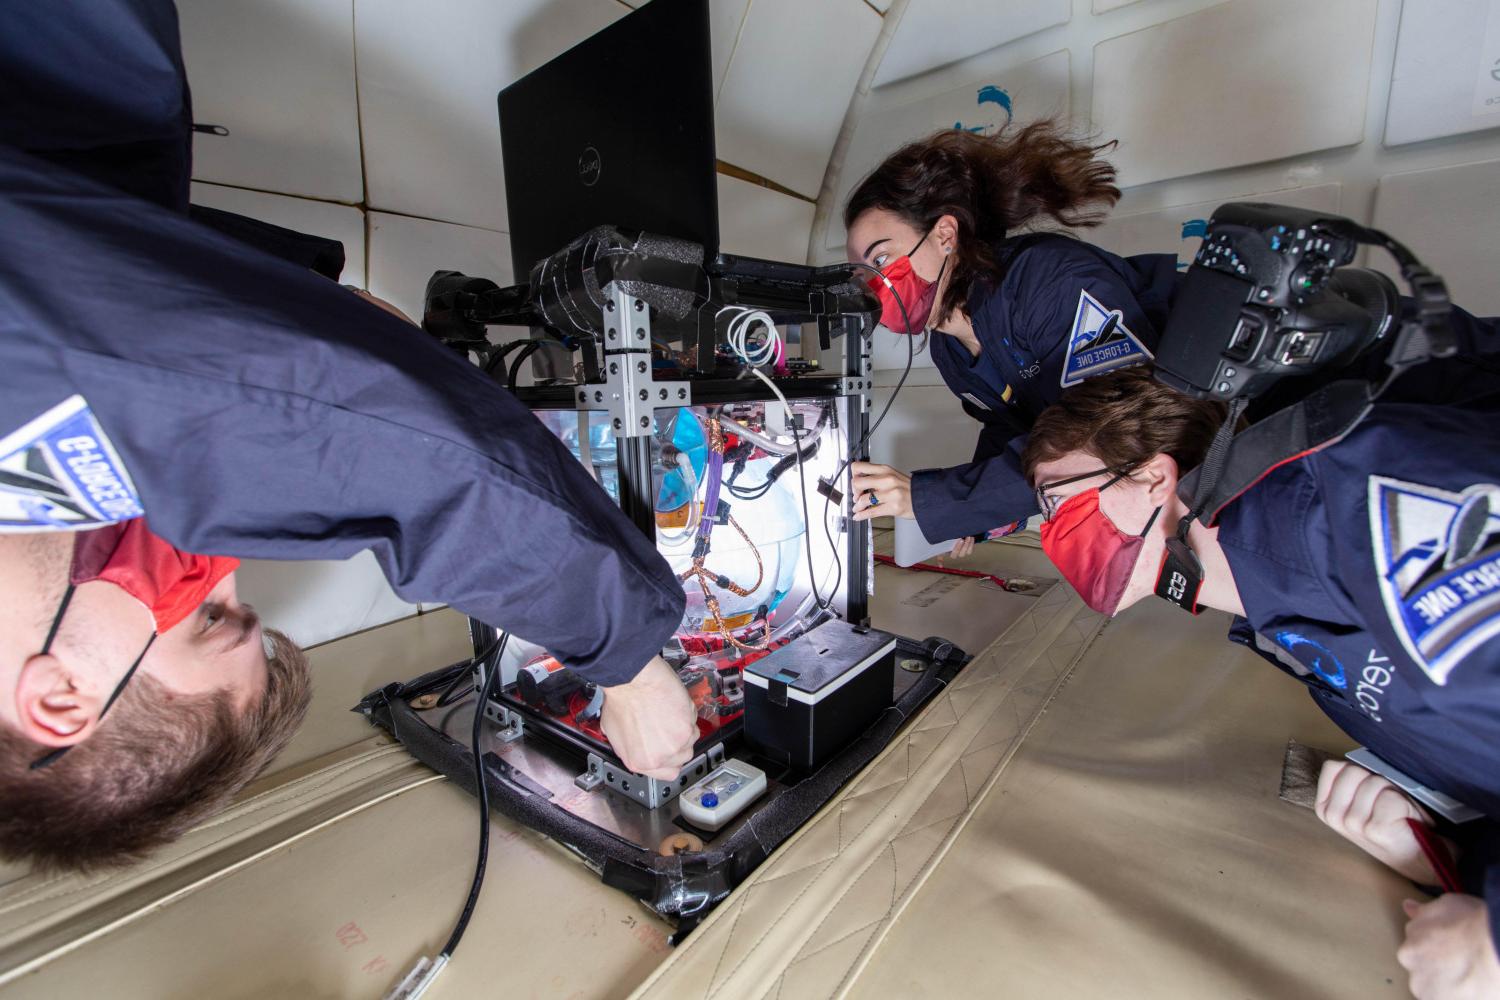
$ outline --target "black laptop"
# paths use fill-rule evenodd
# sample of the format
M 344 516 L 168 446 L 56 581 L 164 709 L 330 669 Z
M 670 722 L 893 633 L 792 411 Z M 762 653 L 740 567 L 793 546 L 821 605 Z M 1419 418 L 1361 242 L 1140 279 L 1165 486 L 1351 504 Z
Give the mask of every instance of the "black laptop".
M 517 280 L 524 280 L 534 263 L 558 251 L 588 230 L 601 224 L 686 239 L 704 246 L 705 264 L 711 272 L 775 281 L 812 282 L 813 267 L 720 254 L 708 0 L 653 0 L 499 92 L 498 101 L 513 264 Z

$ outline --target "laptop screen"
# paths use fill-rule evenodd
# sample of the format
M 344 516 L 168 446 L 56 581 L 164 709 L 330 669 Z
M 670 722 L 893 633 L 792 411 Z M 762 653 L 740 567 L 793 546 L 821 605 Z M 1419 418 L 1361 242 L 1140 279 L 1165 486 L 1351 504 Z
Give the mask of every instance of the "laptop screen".
M 718 249 L 717 186 L 708 0 L 654 0 L 499 92 L 498 103 L 512 254 L 516 281 L 525 280 L 532 266 L 595 226 L 608 225 L 686 239 L 703 245 L 710 260 Z

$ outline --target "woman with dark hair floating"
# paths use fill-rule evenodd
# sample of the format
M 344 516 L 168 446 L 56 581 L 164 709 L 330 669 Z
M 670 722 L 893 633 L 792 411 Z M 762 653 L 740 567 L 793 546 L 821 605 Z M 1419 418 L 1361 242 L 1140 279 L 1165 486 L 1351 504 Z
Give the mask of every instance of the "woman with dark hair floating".
M 1119 197 L 1113 167 L 1101 157 L 1113 144 L 1092 145 L 1070 138 L 1056 121 L 1042 121 L 995 137 L 947 129 L 898 149 L 856 187 L 845 208 L 848 259 L 881 271 L 871 283 L 882 304 L 882 324 L 899 334 L 929 333 L 933 361 L 964 410 L 983 424 L 972 462 L 957 467 L 905 473 L 884 465 L 854 463 L 857 520 L 884 514 L 915 517 L 928 540 L 957 539 L 955 555 L 968 554 L 976 535 L 1036 514 L 1035 500 L 1018 459 L 1033 420 L 1069 386 L 1094 375 L 1150 360 L 1177 284 L 1176 258 L 1163 254 L 1122 258 L 1065 234 L 1032 232 L 1041 225 L 1096 226 Z

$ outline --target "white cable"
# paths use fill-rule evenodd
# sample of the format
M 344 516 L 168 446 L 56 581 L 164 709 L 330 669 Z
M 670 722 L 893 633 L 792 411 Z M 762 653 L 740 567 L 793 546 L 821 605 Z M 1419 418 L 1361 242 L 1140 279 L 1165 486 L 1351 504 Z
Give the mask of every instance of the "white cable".
M 781 336 L 771 317 L 766 311 L 747 307 L 730 305 L 720 309 L 716 317 L 727 312 L 735 313 L 726 330 L 726 340 L 732 351 L 751 367 L 757 368 L 773 362 L 781 355 Z M 750 347 L 749 336 L 758 324 L 764 327 L 765 339 L 755 347 Z

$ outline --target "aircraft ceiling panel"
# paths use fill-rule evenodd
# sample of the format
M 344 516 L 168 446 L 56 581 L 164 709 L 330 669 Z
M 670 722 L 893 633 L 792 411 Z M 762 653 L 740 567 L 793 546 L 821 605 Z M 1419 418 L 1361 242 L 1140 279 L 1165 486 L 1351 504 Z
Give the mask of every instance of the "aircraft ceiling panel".
M 881 86 L 984 52 L 1026 35 L 1069 21 L 1071 14 L 1071 0 L 1030 0 L 1024 3 L 989 0 L 911 0 L 876 73 L 874 83 Z
M 720 159 L 760 175 L 808 197 L 816 198 L 842 121 L 880 27 L 882 17 L 862 0 L 753 0 L 739 34 L 717 104 L 717 146 Z
M 499 90 L 630 12 L 615 0 L 447 0 L 417 4 L 402 0 L 358 0 L 356 7 L 359 97 L 365 147 L 365 165 L 370 207 L 498 230 L 508 228 L 496 100 Z
M 1480 316 L 1500 315 L 1500 289 L 1495 282 L 1495 235 L 1500 232 L 1500 159 L 1429 170 L 1392 174 L 1381 178 L 1377 189 L 1373 225 L 1396 236 L 1435 272 L 1444 278 L 1454 303 Z M 1394 277 L 1397 273 L 1387 253 L 1371 250 L 1368 262 Z
M 1355 144 L 1362 141 L 1377 0 L 1326 0 L 1312 5 L 1300 0 L 1234 0 L 1208 9 L 1102 42 L 1095 47 L 1091 120 L 1105 134 L 1122 139 L 1114 159 L 1123 185 L 1135 185 Z
M 1025 123 L 1050 115 L 1067 113 L 1070 99 L 1069 52 L 1063 50 L 1020 64 L 987 66 L 985 58 L 932 75 L 924 96 L 895 106 L 885 106 L 883 91 L 875 91 L 871 109 L 860 117 L 839 175 L 839 191 L 824 234 L 825 248 L 841 250 L 846 242 L 841 208 L 859 181 L 901 144 L 942 128 L 960 127 L 989 134 L 1013 122 Z
M 178 5 L 184 59 L 191 87 L 196 122 L 225 126 L 228 136 L 194 134 L 193 172 L 195 179 L 352 203 L 363 200 L 354 61 L 352 0 L 268 0 L 253 4 L 208 0 L 183 0 Z
M 811 230 L 815 204 L 733 177 L 721 174 L 717 177 L 721 235 L 721 248 L 724 252 L 767 259 L 796 262 L 807 258 L 807 235 Z
M 1500 126 L 1500 0 L 1426 0 L 1406 4 L 1402 11 L 1384 138 L 1387 147 Z

